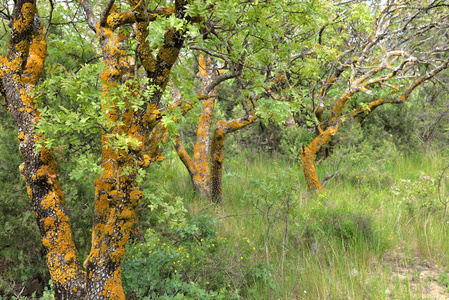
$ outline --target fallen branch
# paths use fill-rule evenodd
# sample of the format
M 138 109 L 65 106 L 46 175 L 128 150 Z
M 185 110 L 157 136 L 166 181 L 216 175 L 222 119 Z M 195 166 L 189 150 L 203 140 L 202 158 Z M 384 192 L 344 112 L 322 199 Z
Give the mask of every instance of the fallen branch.
M 341 171 L 341 169 L 340 169 L 336 171 L 332 174 L 330 176 L 328 172 L 326 172 L 326 174 L 323 179 L 321 183 L 322 186 L 324 187 L 324 186 L 327 182 L 329 180 L 335 176 L 335 175 Z

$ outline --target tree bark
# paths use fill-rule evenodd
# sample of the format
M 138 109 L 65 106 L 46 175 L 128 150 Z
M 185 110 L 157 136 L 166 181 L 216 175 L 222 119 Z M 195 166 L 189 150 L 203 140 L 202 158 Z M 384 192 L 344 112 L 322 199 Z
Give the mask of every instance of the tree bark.
M 179 135 L 175 140 L 175 148 L 178 155 L 190 174 L 194 190 L 202 197 L 210 197 L 210 168 L 209 164 L 210 142 L 210 134 L 214 109 L 216 94 L 216 86 L 210 91 L 207 90 L 217 77 L 219 73 L 217 69 L 214 65 L 214 61 L 202 52 L 200 52 L 198 61 L 199 65 L 199 69 L 198 76 L 201 81 L 201 91 L 199 97 L 203 104 L 197 130 L 197 139 L 194 148 L 194 156 L 193 161 L 185 150 Z
M 336 133 L 338 129 L 338 122 L 337 122 L 330 126 L 313 140 L 307 147 L 303 147 L 301 151 L 302 164 L 303 170 L 306 180 L 308 187 L 313 190 L 319 190 L 324 189 L 318 178 L 314 164 L 315 156 L 325 144 L 327 144 Z
M 35 135 L 33 131 L 35 125 L 40 119 L 39 113 L 34 105 L 34 98 L 29 94 L 34 88 L 41 75 L 46 57 L 46 43 L 38 15 L 35 1 L 25 0 L 17 0 L 14 7 L 11 37 L 6 58 L 0 57 L 0 88 L 8 109 L 13 117 L 19 130 L 18 138 L 20 151 L 25 162 L 20 166 L 20 172 L 26 183 L 29 197 L 31 201 L 40 233 L 47 264 L 54 287 L 56 299 L 82 299 L 85 295 L 85 282 L 76 253 L 69 220 L 64 207 L 64 197 L 57 176 L 57 164 L 51 152 L 42 147 L 37 155 L 37 142 L 41 141 L 42 137 Z
M 238 119 L 231 121 L 220 121 L 216 123 L 212 139 L 211 152 L 211 167 L 210 171 L 211 175 L 211 197 L 214 202 L 220 202 L 222 197 L 222 181 L 223 163 L 224 157 L 223 153 L 224 143 L 227 134 L 238 130 L 252 123 L 256 120 L 255 112 L 252 109 L 249 114 L 242 117 Z

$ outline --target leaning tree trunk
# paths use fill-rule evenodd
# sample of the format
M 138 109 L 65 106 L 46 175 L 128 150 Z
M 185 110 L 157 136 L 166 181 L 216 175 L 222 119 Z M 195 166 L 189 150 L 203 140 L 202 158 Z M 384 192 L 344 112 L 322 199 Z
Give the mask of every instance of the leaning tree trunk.
M 315 159 L 315 155 L 319 152 L 322 147 L 327 144 L 336 133 L 338 129 L 338 122 L 336 122 L 316 137 L 307 147 L 303 147 L 301 151 L 301 158 L 303 170 L 306 180 L 308 187 L 313 190 L 318 190 L 323 189 L 323 186 L 318 179 L 318 178 L 314 164 Z

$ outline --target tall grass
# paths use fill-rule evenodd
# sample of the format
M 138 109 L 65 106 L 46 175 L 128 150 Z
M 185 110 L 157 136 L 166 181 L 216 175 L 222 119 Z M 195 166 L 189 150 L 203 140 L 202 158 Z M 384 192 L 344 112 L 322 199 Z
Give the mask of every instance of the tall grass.
M 228 236 L 235 243 L 245 237 L 249 238 L 256 246 L 258 260 L 270 263 L 272 286 L 254 282 L 252 298 L 257 299 L 418 299 L 429 297 L 426 287 L 433 280 L 419 280 L 413 277 L 413 267 L 430 263 L 436 273 L 440 273 L 443 267 L 449 265 L 449 256 L 448 222 L 443 219 L 443 207 L 438 201 L 437 186 L 439 173 L 448 162 L 443 156 L 433 153 L 415 153 L 375 162 L 362 163 L 343 170 L 327 184 L 324 191 L 313 193 L 308 191 L 299 165 L 263 154 L 234 158 L 225 160 L 222 203 L 216 205 L 197 197 L 192 191 L 190 179 L 184 167 L 177 159 L 173 158 L 167 172 L 172 178 L 172 192 L 184 197 L 191 214 L 208 213 L 218 219 L 220 235 Z M 332 164 L 324 162 L 317 169 L 319 176 L 332 171 Z M 399 277 L 397 271 L 398 267 L 405 268 L 407 274 Z

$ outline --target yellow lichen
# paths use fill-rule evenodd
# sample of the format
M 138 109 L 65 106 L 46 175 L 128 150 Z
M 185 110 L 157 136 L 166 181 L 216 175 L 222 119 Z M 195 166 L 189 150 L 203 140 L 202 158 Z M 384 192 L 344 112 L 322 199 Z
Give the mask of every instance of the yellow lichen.
M 135 189 L 130 193 L 130 197 L 131 203 L 133 206 L 133 207 L 137 207 L 137 206 L 141 200 L 144 196 L 144 193 L 139 190 Z
M 41 76 L 44 66 L 46 56 L 46 52 L 47 46 L 46 41 L 43 35 L 43 29 L 41 28 L 38 35 L 34 37 L 32 44 L 30 45 L 29 52 L 30 56 L 29 57 L 24 71 L 22 83 L 25 84 L 29 83 L 30 84 L 35 85 Z
M 26 142 L 25 135 L 23 131 L 21 131 L 18 136 L 18 141 L 21 142 Z
M 55 225 L 55 219 L 52 217 L 48 217 L 44 219 L 44 229 L 46 230 L 53 229 Z
M 44 237 L 43 239 L 42 237 L 42 244 L 46 249 L 47 247 L 47 249 L 51 247 L 51 243 L 50 243 L 49 239 Z
M 124 209 L 117 217 L 121 219 L 126 220 L 134 219 L 136 215 L 133 209 Z
M 21 9 L 21 11 L 22 17 L 20 18 L 15 19 L 13 25 L 15 30 L 19 33 L 24 32 L 22 31 L 26 30 L 30 23 L 33 19 L 35 12 L 36 9 L 34 4 L 32 3 L 24 3 Z
M 44 198 L 41 203 L 42 208 L 45 209 L 53 208 L 55 206 L 56 202 L 54 196 L 51 194 L 47 194 Z
M 25 40 L 24 40 L 22 41 L 21 41 L 15 45 L 16 50 L 19 52 L 25 53 L 28 52 L 29 47 L 30 45 L 29 41 Z
M 45 149 L 40 152 L 40 157 L 41 161 L 45 164 L 47 164 L 53 161 L 54 159 L 53 155 L 49 150 Z
M 72 252 L 68 252 L 67 254 L 66 252 L 65 259 L 67 262 L 71 262 L 75 257 L 74 253 Z

